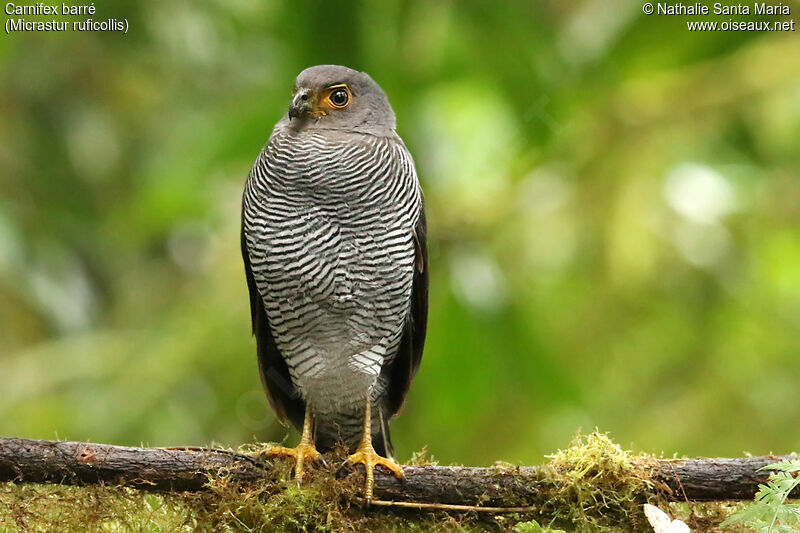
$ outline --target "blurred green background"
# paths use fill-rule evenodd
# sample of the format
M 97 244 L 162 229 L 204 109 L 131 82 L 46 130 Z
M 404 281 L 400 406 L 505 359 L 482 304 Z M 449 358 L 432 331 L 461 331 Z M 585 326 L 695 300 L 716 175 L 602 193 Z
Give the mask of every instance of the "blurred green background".
M 416 159 L 427 200 L 432 271 L 429 334 L 423 364 L 392 432 L 400 460 L 424 446 L 440 461 L 485 464 L 497 460 L 532 463 L 569 442 L 576 431 L 597 428 L 637 451 L 706 455 L 800 451 L 800 42 L 797 33 L 687 32 L 684 17 L 644 16 L 638 1 L 447 2 L 306 2 L 138 0 L 100 3 L 94 19 L 128 18 L 130 33 L 2 34 L 0 52 L 0 435 L 154 445 L 237 444 L 297 437 L 275 422 L 259 383 L 238 236 L 240 195 L 249 167 L 287 105 L 295 74 L 312 64 L 339 63 L 369 72 L 386 90 L 398 116 L 399 130 Z

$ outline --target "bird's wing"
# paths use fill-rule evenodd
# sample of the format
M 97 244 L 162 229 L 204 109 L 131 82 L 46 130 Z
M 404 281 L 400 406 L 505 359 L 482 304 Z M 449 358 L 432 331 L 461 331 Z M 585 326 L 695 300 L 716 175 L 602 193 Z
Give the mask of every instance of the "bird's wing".
M 259 368 L 262 381 L 266 389 L 269 402 L 280 420 L 285 423 L 289 421 L 296 427 L 302 427 L 305 410 L 305 406 L 299 393 L 292 382 L 286 362 L 275 343 L 261 295 L 257 287 L 251 266 L 247 245 L 244 221 L 244 208 L 243 206 L 241 236 L 241 246 L 250 298 L 252 325 L 252 331 L 256 338 Z
M 429 282 L 427 240 L 427 230 L 424 206 L 421 202 L 419 219 L 414 230 L 413 236 L 415 247 L 415 267 L 410 302 L 409 314 L 407 318 L 398 352 L 395 357 L 385 370 L 388 374 L 388 418 L 397 413 L 401 407 L 412 380 L 419 366 L 422 356 L 427 327 L 428 287 Z

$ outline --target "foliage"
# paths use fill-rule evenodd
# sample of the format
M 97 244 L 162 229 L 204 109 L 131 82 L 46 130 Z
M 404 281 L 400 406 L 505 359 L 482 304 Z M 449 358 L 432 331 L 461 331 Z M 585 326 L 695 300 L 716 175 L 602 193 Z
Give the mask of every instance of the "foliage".
M 518 524 L 514 527 L 514 533 L 566 533 L 562 530 L 555 530 L 541 526 L 539 523 L 534 520 L 526 522 L 522 522 Z
M 761 470 L 772 470 L 767 485 L 761 485 L 755 497 L 755 503 L 747 506 L 728 518 L 722 525 L 745 524 L 758 533 L 791 533 L 800 530 L 800 504 L 786 502 L 791 493 L 800 486 L 800 460 L 778 462 L 766 466 Z

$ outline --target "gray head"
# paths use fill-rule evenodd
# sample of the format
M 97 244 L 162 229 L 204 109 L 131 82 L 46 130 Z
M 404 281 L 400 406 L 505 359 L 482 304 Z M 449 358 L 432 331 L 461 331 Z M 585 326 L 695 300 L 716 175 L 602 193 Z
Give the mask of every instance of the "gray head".
M 368 74 L 339 65 L 321 65 L 308 68 L 301 72 L 296 79 L 294 92 L 288 113 L 281 122 L 293 130 L 306 129 L 354 131 L 377 134 L 388 134 L 396 128 L 395 115 L 383 90 Z

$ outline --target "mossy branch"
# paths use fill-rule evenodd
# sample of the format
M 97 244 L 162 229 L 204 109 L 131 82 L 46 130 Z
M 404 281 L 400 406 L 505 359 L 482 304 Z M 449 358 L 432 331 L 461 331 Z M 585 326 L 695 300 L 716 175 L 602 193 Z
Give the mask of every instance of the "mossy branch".
M 552 493 L 580 480 L 602 480 L 602 484 L 613 487 L 637 485 L 636 493 L 658 495 L 665 500 L 684 501 L 750 500 L 769 474 L 760 468 L 783 459 L 778 456 L 749 457 L 741 458 L 659 459 L 621 455 L 618 462 L 614 454 L 625 454 L 609 441 L 592 444 L 590 435 L 590 443 L 559 452 L 548 465 L 537 467 L 507 467 L 405 466 L 405 480 L 399 480 L 377 469 L 376 474 L 376 496 L 383 500 L 466 505 L 510 506 L 533 505 L 552 500 Z M 259 459 L 258 455 L 208 448 L 138 448 L 89 443 L 0 438 L 0 481 L 78 484 L 110 483 L 157 491 L 202 491 L 209 487 L 209 479 L 220 478 L 244 484 L 250 484 L 277 477 L 271 461 Z

